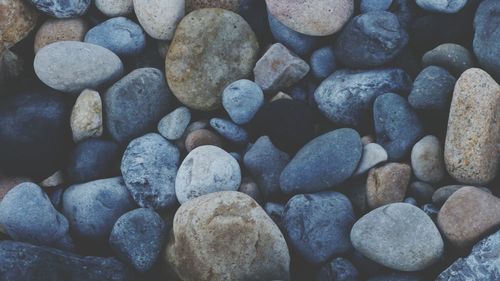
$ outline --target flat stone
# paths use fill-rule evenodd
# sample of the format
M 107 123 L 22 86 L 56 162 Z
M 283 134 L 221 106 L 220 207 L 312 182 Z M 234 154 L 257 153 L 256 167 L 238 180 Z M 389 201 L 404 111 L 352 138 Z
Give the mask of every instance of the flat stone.
M 388 156 L 387 153 L 383 147 L 376 143 L 370 143 L 363 146 L 363 150 L 361 159 L 356 170 L 353 175 L 355 176 L 363 174 L 372 168 L 379 164 L 388 160 Z
M 133 4 L 133 0 L 94 0 L 95 4 L 98 10 L 104 14 L 109 17 L 124 16 L 129 14 L 133 12 L 134 10 Z
M 446 175 L 446 171 L 444 163 L 443 146 L 437 137 L 429 135 L 420 140 L 413 146 L 411 154 L 411 164 L 413 172 L 418 179 L 424 182 L 431 183 L 439 183 Z
M 223 147 L 223 141 L 221 137 L 213 132 L 209 130 L 205 129 L 198 129 L 188 134 L 185 141 L 185 147 L 188 153 L 196 148 L 202 146 L 207 145 L 211 145 L 219 147 Z
M 412 90 L 407 99 L 413 108 L 423 110 L 448 110 L 456 80 L 448 71 L 443 68 L 436 66 L 429 66 L 422 70 L 415 79 Z
M 224 108 L 234 122 L 240 125 L 250 122 L 255 115 L 264 103 L 264 95 L 262 89 L 253 81 L 242 79 L 229 84 L 224 90 L 222 96 L 222 103 Z
M 444 68 L 449 71 L 457 77 L 458 77 L 466 70 L 475 66 L 475 59 L 468 49 L 460 45 L 451 43 L 445 43 L 425 53 L 422 58 L 422 63 L 425 68 L 432 65 L 438 66 Z
M 38 13 L 36 11 L 27 1 L 11 0 L 5 0 L 0 3 L 0 50 L 2 47 L 9 48 L 26 37 L 36 25 L 38 17 Z
M 392 203 L 401 202 L 404 200 L 411 176 L 411 168 L 408 164 L 393 163 L 389 163 L 380 167 L 371 169 L 368 175 L 367 184 L 367 201 L 369 208 L 373 209 Z
M 36 33 L 35 38 L 34 44 L 34 48 L 35 54 L 39 50 L 45 46 L 55 42 L 64 41 L 78 41 L 82 42 L 89 28 L 88 24 L 84 18 L 72 18 L 70 19 L 47 19 L 40 27 Z
M 146 33 L 155 39 L 162 40 L 170 40 L 173 38 L 177 25 L 184 16 L 185 8 L 185 4 L 183 0 L 172 0 L 168 1 L 158 0 L 133 0 L 133 6 L 139 22 L 146 32 Z
M 56 18 L 71 18 L 80 16 L 84 15 L 87 11 L 91 3 L 91 0 L 53 0 L 49 1 L 43 0 L 30 0 L 33 5 L 40 11 L 46 14 Z
M 474 27 L 473 51 L 481 67 L 497 80 L 500 79 L 500 63 L 498 59 L 500 55 L 500 46 L 491 43 L 500 41 L 500 33 L 494 32 L 498 24 L 500 8 L 500 2 L 493 0 L 485 0 L 480 3 L 476 11 L 473 25 Z
M 157 128 L 159 133 L 164 137 L 169 140 L 176 140 L 181 138 L 184 132 L 189 124 L 191 120 L 191 113 L 187 107 L 179 107 L 171 112 L 161 119 L 159 123 Z
M 78 142 L 88 138 L 100 137 L 103 132 L 103 113 L 101 97 L 98 92 L 86 89 L 78 97 L 71 112 L 70 123 L 74 141 Z
M 467 3 L 467 0 L 417 0 L 416 3 L 419 7 L 423 9 L 431 12 L 446 13 L 456 13 L 462 9 Z

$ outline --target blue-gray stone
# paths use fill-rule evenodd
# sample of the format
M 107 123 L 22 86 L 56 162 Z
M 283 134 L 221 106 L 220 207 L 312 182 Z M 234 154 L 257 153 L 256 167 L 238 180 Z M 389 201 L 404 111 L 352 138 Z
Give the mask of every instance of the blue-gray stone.
M 432 197 L 435 191 L 434 187 L 431 185 L 427 183 L 419 181 L 414 181 L 409 185 L 408 190 L 408 195 L 414 198 L 419 204 L 420 205 L 433 202 L 432 201 Z
M 500 36 L 500 32 L 496 32 L 500 19 L 500 1 L 494 0 L 486 0 L 481 2 L 476 12 L 474 20 L 474 29 L 473 50 L 479 62 L 480 66 L 486 70 L 490 74 L 498 81 L 500 81 L 500 60 L 498 59 L 500 56 Z
M 191 114 L 189 108 L 182 106 L 171 112 L 161 119 L 159 123 L 157 128 L 159 133 L 164 137 L 169 140 L 176 140 L 181 138 L 190 122 L 191 118 Z
M 439 212 L 439 208 L 432 204 L 426 204 L 421 207 L 421 208 L 437 225 L 437 217 Z
M 104 47 L 112 51 L 116 54 L 122 56 L 129 56 L 138 54 L 142 52 L 146 46 L 146 37 L 142 27 L 130 20 L 124 17 L 116 17 L 105 21 L 89 30 L 86 34 L 84 41 L 90 43 Z
M 32 4 L 40 11 L 53 17 L 60 18 L 71 18 L 80 16 L 84 15 L 87 11 L 91 3 L 91 0 L 31 0 Z
M 333 257 L 349 253 L 353 249 L 349 237 L 350 230 L 355 221 L 355 216 L 350 202 L 348 198 L 342 194 L 337 192 L 321 192 L 313 194 L 302 194 L 292 197 L 287 203 L 284 212 L 283 221 L 290 246 L 294 249 L 308 262 L 314 264 L 320 264 L 325 262 Z
M 350 261 L 342 257 L 338 257 L 323 266 L 320 270 L 315 280 L 318 281 L 356 281 L 360 280 L 359 272 Z
M 285 205 L 283 204 L 272 202 L 268 202 L 264 204 L 264 209 L 268 215 L 280 229 L 283 233 L 284 232 L 283 223 L 283 217 L 284 213 Z
M 446 110 L 449 108 L 456 80 L 448 71 L 443 68 L 436 66 L 429 66 L 421 71 L 414 81 L 412 90 L 408 97 L 408 101 L 413 108 L 421 110 Z
M 226 139 L 235 144 L 240 145 L 244 145 L 248 143 L 249 139 L 248 134 L 245 129 L 230 121 L 225 119 L 217 118 L 212 118 L 209 123 L 212 128 L 218 133 Z
M 412 148 L 415 143 L 424 135 L 423 127 L 419 118 L 406 99 L 396 94 L 388 93 L 378 97 L 375 101 L 373 108 L 374 124 L 377 142 L 387 151 L 390 160 L 400 160 L 406 156 Z
M 335 72 L 329 77 L 321 83 L 314 93 L 314 97 L 319 109 L 323 115 L 333 122 L 339 125 L 357 127 L 371 122 L 370 110 L 376 97 L 389 92 L 402 93 L 408 93 L 411 89 L 411 80 L 406 72 L 397 68 L 387 68 L 372 70 L 362 71 L 340 70 Z
M 387 11 L 390 7 L 393 2 L 393 0 L 361 0 L 360 7 L 361 13 L 366 13 L 374 11 Z
M 433 12 L 442 13 L 446 13 L 450 14 L 459 12 L 467 3 L 467 0 L 416 0 L 416 4 L 421 8 L 428 11 Z
M 224 90 L 222 96 L 222 103 L 224 108 L 230 116 L 231 120 L 237 124 L 245 124 L 251 121 L 264 102 L 264 95 L 262 89 L 253 81 L 242 79 L 229 84 Z
M 311 66 L 311 71 L 314 77 L 319 80 L 323 80 L 333 73 L 337 67 L 336 58 L 332 47 L 327 46 L 316 50 L 312 53 L 309 62 L 310 68 Z
M 410 204 L 414 206 L 418 206 L 417 203 L 417 202 L 414 198 L 410 197 L 406 197 L 408 198 L 405 198 L 403 202 L 406 203 Z
M 139 208 L 126 213 L 119 218 L 114 225 L 110 235 L 109 242 L 111 248 L 118 258 L 130 265 L 136 270 L 140 272 L 145 272 L 151 269 L 157 260 L 161 251 L 166 236 L 167 230 L 165 223 L 159 214 L 149 209 Z
M 362 150 L 362 143 L 359 135 L 355 130 L 348 128 L 343 128 L 332 131 L 315 138 L 298 151 L 296 155 L 285 168 L 280 177 L 280 184 L 282 191 L 288 194 L 299 193 L 309 193 L 326 190 L 335 186 L 345 181 L 354 173 L 361 158 Z

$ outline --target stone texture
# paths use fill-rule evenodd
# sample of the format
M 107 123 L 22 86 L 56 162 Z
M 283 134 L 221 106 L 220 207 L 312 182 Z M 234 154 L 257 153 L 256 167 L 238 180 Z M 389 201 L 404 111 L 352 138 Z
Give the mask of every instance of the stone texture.
M 393 163 L 389 163 L 380 167 L 371 169 L 368 175 L 367 184 L 367 200 L 368 206 L 372 209 L 391 203 L 401 202 L 404 200 L 411 176 L 411 168 L 408 164 Z
M 184 0 L 133 0 L 133 6 L 139 22 L 146 32 L 149 35 L 155 39 L 162 40 L 171 40 L 173 37 L 177 26 L 180 20 L 184 17 L 185 5 Z
M 339 257 L 334 259 L 330 262 L 323 266 L 322 266 L 317 275 L 315 281 L 329 281 L 333 280 L 338 281 L 356 281 L 360 280 L 360 276 L 359 272 L 350 261 L 341 257 Z
M 444 163 L 443 146 L 437 137 L 430 135 L 423 138 L 414 145 L 411 154 L 411 164 L 413 172 L 419 180 L 429 183 L 438 183 L 446 176 L 446 172 Z
M 223 141 L 220 136 L 209 130 L 205 129 L 198 129 L 188 134 L 185 141 L 185 147 L 188 153 L 200 146 L 209 145 L 220 147 L 224 146 L 223 145 Z
M 85 14 L 91 3 L 91 0 L 36 0 L 30 0 L 33 5 L 40 11 L 50 16 L 57 18 L 71 18 L 81 16 Z
M 164 137 L 169 140 L 176 140 L 182 137 L 183 134 L 189 124 L 191 120 L 191 113 L 187 107 L 179 107 L 171 112 L 161 119 L 159 123 L 157 128 L 160 134 Z
M 264 95 L 262 89 L 253 81 L 242 79 L 229 84 L 224 90 L 222 96 L 222 103 L 224 108 L 235 123 L 240 125 L 249 123 L 264 103 Z
M 355 172 L 354 171 L 354 176 L 363 174 L 372 168 L 381 163 L 387 161 L 388 157 L 387 153 L 383 147 L 376 143 L 370 143 L 363 146 L 363 150 L 361 159 Z
M 457 77 L 461 75 L 464 71 L 470 68 L 474 67 L 474 63 L 475 59 L 468 49 L 460 45 L 451 43 L 445 43 L 425 53 L 422 58 L 422 65 L 425 67 L 433 65 L 437 66 L 442 67 L 449 71 Z
M 124 16 L 129 14 L 133 12 L 134 11 L 133 0 L 94 0 L 95 4 L 98 10 L 104 14 L 109 17 Z
M 0 4 L 0 50 L 3 47 L 8 48 L 25 38 L 35 26 L 37 22 L 38 15 L 34 8 L 26 1 L 12 0 L 3 0 Z
M 98 92 L 86 89 L 78 97 L 71 112 L 70 123 L 74 141 L 78 142 L 88 138 L 99 137 L 103 134 L 103 128 L 102 105 L 101 98 Z
M 498 58 L 500 55 L 500 46 L 491 43 L 500 41 L 500 33 L 496 32 L 496 29 L 498 25 L 500 9 L 500 2 L 493 0 L 486 0 L 481 2 L 476 11 L 473 25 L 474 27 L 473 51 L 481 67 L 497 80 L 500 79 L 500 64 Z
M 428 11 L 432 12 L 445 13 L 455 13 L 459 11 L 466 5 L 467 1 L 468 0 L 416 0 L 416 4 L 421 8 Z
M 444 111 L 448 110 L 456 80 L 448 71 L 443 68 L 435 66 L 429 66 L 422 70 L 415 79 L 412 90 L 407 99 L 413 108 L 421 110 L 434 110 L 438 111 L 440 110 Z
M 461 185 L 446 185 L 448 186 L 443 186 L 439 188 L 433 193 L 432 198 L 432 202 L 436 205 L 440 207 L 441 207 L 452 194 L 461 188 L 465 186 Z
M 35 53 L 43 47 L 52 43 L 62 41 L 83 41 L 86 33 L 89 29 L 89 25 L 84 18 L 74 18 L 70 19 L 47 19 L 40 27 L 35 35 L 34 48 Z
M 191 12 L 195 10 L 206 8 L 219 8 L 232 11 L 233 12 L 238 13 L 240 10 L 240 3 L 244 1 L 240 0 L 185 0 L 186 2 L 186 11 L 187 13 Z

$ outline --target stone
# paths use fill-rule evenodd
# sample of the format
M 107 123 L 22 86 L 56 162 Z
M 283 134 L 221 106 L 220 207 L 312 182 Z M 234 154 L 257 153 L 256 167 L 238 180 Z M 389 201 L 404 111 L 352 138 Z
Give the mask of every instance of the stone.
M 375 166 L 388 160 L 388 156 L 387 153 L 383 147 L 376 143 L 370 143 L 363 146 L 363 150 L 361 159 L 356 170 L 353 175 L 355 176 L 363 174 L 368 171 Z
M 419 7 L 423 9 L 431 12 L 446 13 L 456 13 L 462 9 L 467 3 L 467 0 L 417 0 L 416 3 Z
M 7 84 L 12 84 L 19 79 L 24 72 L 25 68 L 24 60 L 13 52 L 8 49 L 4 49 L 4 47 L 0 46 L 0 86 L 9 85 Z
M 312 140 L 301 149 L 297 153 L 284 169 L 280 177 L 280 186 L 283 192 L 287 194 L 302 193 L 311 193 L 325 190 L 335 186 L 347 180 L 355 171 L 361 158 L 362 150 L 361 140 L 359 135 L 355 130 L 348 128 L 342 128 L 326 133 Z
M 338 281 L 356 281 L 360 280 L 360 275 L 358 271 L 350 261 L 342 257 L 335 258 L 326 265 L 322 266 L 316 277 L 315 281 L 329 281 L 333 280 Z
M 43 47 L 55 42 L 64 41 L 78 41 L 82 42 L 89 28 L 87 21 L 83 18 L 72 18 L 68 19 L 47 19 L 40 27 L 36 33 L 35 38 L 34 45 L 34 49 L 35 53 Z
M 245 194 L 249 196 L 257 202 L 259 203 L 263 201 L 262 199 L 262 195 L 257 184 L 252 178 L 248 177 L 243 177 L 240 185 L 238 191 Z
M 349 180 L 343 185 L 338 189 L 343 193 L 349 198 L 353 206 L 353 208 L 356 214 L 359 215 L 365 214 L 368 210 L 367 201 L 367 175 L 360 175 L 362 176 L 355 177 L 351 180 Z
M 432 204 L 425 204 L 421 206 L 421 209 L 432 219 L 435 224 L 437 224 L 437 218 L 439 211 L 440 211 L 438 207 L 437 207 Z
M 175 179 L 180 162 L 180 153 L 177 147 L 165 139 L 161 135 L 154 133 L 150 133 L 131 141 L 124 152 L 121 164 L 121 172 L 125 183 L 131 195 L 139 206 L 145 208 L 149 208 L 161 211 L 170 207 L 174 207 L 177 203 L 175 188 Z
M 353 14 L 354 10 L 354 2 L 346 0 L 315 0 L 307 2 L 295 0 L 291 1 L 277 0 L 266 0 L 267 5 L 269 12 L 285 25 L 296 31 L 307 35 L 320 36 L 325 36 L 333 34 L 340 30 Z
M 26 177 L 16 176 L 6 176 L 2 174 L 0 174 L 0 202 L 5 196 L 9 191 L 18 185 L 25 182 L 32 182 L 32 180 Z
M 37 23 L 38 15 L 36 11 L 27 1 L 11 0 L 5 0 L 0 3 L 0 50 L 3 47 L 8 48 L 14 45 L 26 37 L 35 27 Z
M 103 98 L 106 126 L 112 138 L 116 141 L 122 144 L 153 130 L 163 116 L 170 111 L 173 103 L 173 97 L 160 70 L 153 68 L 142 68 L 134 70 L 109 88 Z
M 403 202 L 404 203 L 410 204 L 414 206 L 417 206 L 418 208 L 418 202 L 412 197 L 408 197 L 404 199 Z
M 80 16 L 84 15 L 87 11 L 91 3 L 91 0 L 71 0 L 67 1 L 63 0 L 30 0 L 33 5 L 40 11 L 50 16 L 61 19 L 66 18 L 71 18 Z
M 270 102 L 272 102 L 277 100 L 284 99 L 293 100 L 293 98 L 287 94 L 286 93 L 279 91 L 281 92 L 279 92 L 272 98 L 271 98 Z
M 485 235 L 497 229 L 500 225 L 500 198 L 494 196 L 475 187 L 465 186 L 452 194 L 446 201 L 440 210 L 438 217 L 438 225 L 444 235 L 451 244 L 460 249 L 465 249 L 471 246 L 480 240 Z
M 280 203 L 270 202 L 266 202 L 264 206 L 264 209 L 268 215 L 274 222 L 279 228 L 283 233 L 283 215 L 285 207 L 285 205 Z
M 500 107 L 500 87 L 490 75 L 481 69 L 473 68 L 464 72 L 458 80 L 453 95 L 448 122 L 448 127 L 444 150 L 444 158 L 447 171 L 457 181 L 468 184 L 486 184 L 494 178 L 498 169 L 498 149 L 496 145 L 499 141 L 500 131 L 500 124 L 497 112 Z
M 165 65 L 167 81 L 174 95 L 185 105 L 193 109 L 207 111 L 218 109 L 221 105 L 221 95 L 226 86 L 233 82 L 250 76 L 258 54 L 259 46 L 255 35 L 251 28 L 242 17 L 230 11 L 216 8 L 207 8 L 194 11 L 185 17 L 178 25 L 167 55 Z M 149 5 L 149 1 L 144 1 Z M 211 27 L 208 31 L 207 26 Z
M 390 160 L 401 160 L 407 155 L 418 140 L 422 137 L 424 132 L 423 125 L 416 112 L 411 107 L 406 99 L 394 93 L 387 93 L 376 98 L 373 107 L 373 116 L 377 142 L 387 151 Z
M 401 69 L 393 68 L 380 69 L 360 71 L 344 70 L 340 70 L 336 71 L 321 83 L 314 93 L 314 98 L 321 113 L 331 121 L 342 126 L 359 127 L 363 124 L 370 124 L 372 119 L 369 113 L 375 99 L 379 96 L 386 93 L 408 93 L 411 89 L 411 81 L 407 73 Z
M 55 209 L 48 197 L 37 184 L 29 182 L 25 182 L 16 186 L 5 195 L 0 203 L 0 223 L 8 235 L 17 241 L 25 242 L 37 245 L 43 245 L 65 249 L 72 249 L 72 240 L 69 234 L 69 224 L 67 219 Z
M 413 108 L 421 110 L 448 110 L 456 80 L 448 71 L 443 68 L 436 66 L 429 66 L 422 70 L 416 78 L 414 82 L 412 90 L 408 98 L 409 103 Z
M 371 169 L 368 175 L 366 188 L 367 190 L 367 203 L 369 208 L 373 209 L 392 203 L 401 202 L 404 200 L 411 176 L 411 168 L 408 164 L 394 163 L 389 163 L 380 167 Z
M 58 170 L 60 171 L 57 171 L 52 175 L 41 182 L 39 184 L 40 187 L 45 188 L 57 188 L 62 185 L 67 184 L 67 180 L 63 172 L 64 171 Z
M 317 49 L 313 52 L 309 60 L 309 64 L 311 68 L 311 73 L 316 79 L 321 81 L 325 79 L 334 72 L 337 68 L 337 59 L 335 55 L 332 47 L 328 46 Z
M 451 43 L 445 43 L 425 53 L 422 58 L 422 66 L 427 67 L 433 65 L 441 67 L 451 72 L 454 76 L 458 77 L 466 70 L 474 67 L 475 63 L 474 64 L 475 59 L 468 49 L 460 45 Z
M 63 206 L 62 211 L 68 220 L 73 236 L 83 240 L 95 242 L 102 241 L 107 241 L 109 235 L 117 219 L 122 215 L 130 210 L 136 208 L 133 200 L 128 191 L 122 178 L 114 177 L 70 186 L 63 194 Z
M 262 89 L 253 81 L 242 79 L 229 84 L 224 90 L 222 96 L 222 104 L 232 121 L 237 124 L 241 125 L 249 123 L 264 103 L 264 95 Z
M 219 147 L 223 147 L 223 141 L 220 136 L 209 130 L 205 129 L 200 129 L 192 132 L 187 135 L 185 142 L 185 147 L 188 153 L 196 148 L 202 146 L 207 145 L 211 145 Z
M 444 163 L 443 146 L 437 137 L 430 135 L 423 138 L 414 145 L 411 152 L 411 164 L 413 172 L 418 179 L 424 182 L 431 183 L 439 183 L 446 175 L 446 171 Z
M 187 13 L 188 13 L 195 10 L 206 8 L 219 8 L 229 10 L 236 13 L 240 11 L 240 6 L 241 2 L 244 2 L 241 0 L 185 0 L 186 4 L 186 9 Z
M 306 76 L 310 69 L 309 65 L 303 60 L 292 53 L 284 46 L 279 43 L 275 43 L 266 52 L 257 62 L 253 70 L 255 78 L 255 83 L 259 85 L 265 93 L 270 93 L 275 92 L 292 86 Z
M 463 185 L 446 185 L 448 186 L 443 186 L 439 188 L 433 193 L 432 198 L 432 202 L 436 205 L 440 207 L 441 207 L 452 194 L 461 188 L 465 186 Z
M 162 249 L 167 233 L 167 229 L 164 221 L 157 213 L 149 209 L 140 208 L 128 212 L 124 214 L 117 220 L 112 229 L 109 239 L 110 246 L 114 253 L 122 260 L 133 267 L 136 271 L 145 272 L 151 269 L 157 260 Z
M 123 16 L 127 15 L 133 12 L 134 11 L 133 0 L 95 0 L 95 4 L 98 10 L 108 17 L 112 17 Z
M 181 106 L 171 112 L 161 119 L 159 123 L 157 128 L 159 133 L 165 138 L 169 140 L 176 140 L 181 138 L 184 132 L 189 124 L 191 120 L 191 115 L 190 111 L 187 107 Z
M 361 0 L 360 3 L 360 9 L 361 13 L 366 13 L 376 11 L 386 11 L 390 8 L 394 1 L 395 0 Z
M 249 141 L 249 136 L 245 129 L 230 121 L 226 119 L 218 118 L 212 118 L 210 121 L 210 126 L 220 135 L 230 142 L 237 145 L 242 146 L 246 145 Z
M 425 269 L 436 262 L 442 257 L 444 249 L 444 244 L 440 234 L 430 217 L 417 207 L 404 203 L 393 203 L 374 210 L 364 216 L 355 223 L 351 231 L 350 237 L 354 247 L 364 255 L 370 259 L 380 264 L 393 269 L 403 271 L 416 271 Z
M 408 190 L 408 195 L 415 199 L 418 204 L 420 205 L 433 202 L 432 201 L 432 197 L 436 190 L 435 190 L 433 186 L 427 183 L 418 181 L 414 181 L 409 185 Z
M 134 22 L 124 17 L 116 17 L 107 20 L 95 26 L 86 33 L 84 41 L 90 43 L 101 46 L 110 50 L 120 56 L 130 56 L 137 55 L 145 49 L 146 45 L 146 37 L 142 28 Z
M 498 19 L 498 11 L 500 11 L 500 2 L 493 0 L 486 0 L 481 2 L 476 11 L 473 25 L 474 27 L 473 51 L 481 67 L 497 80 L 500 78 L 500 65 L 497 59 L 500 54 L 500 49 L 497 44 L 493 44 L 490 42 L 497 42 L 500 38 L 498 33 L 494 31 L 497 25 Z
M 241 171 L 238 163 L 230 154 L 218 147 L 210 145 L 205 145 L 196 148 L 190 152 L 182 162 L 177 174 L 175 181 L 175 189 L 178 201 L 182 204 L 197 197 L 207 194 L 222 191 L 236 191 L 240 185 L 241 181 Z
M 79 142 L 85 139 L 100 137 L 103 132 L 103 113 L 101 97 L 98 92 L 91 90 L 85 89 L 77 98 L 71 113 L 70 122 L 74 142 Z
M 289 268 L 290 258 L 285 240 L 279 229 L 259 205 L 248 196 L 242 193 L 231 191 L 225 191 L 202 196 L 183 204 L 175 214 L 172 234 L 166 248 L 166 259 L 168 263 L 182 280 L 204 280 L 208 281 L 225 280 L 289 280 Z
M 87 43 L 74 41 L 60 41 L 48 45 L 40 49 L 37 53 L 34 60 L 34 69 L 36 74 L 41 81 L 50 87 L 62 92 L 79 93 L 87 88 L 94 89 L 107 84 L 111 83 L 119 78 L 123 73 L 123 65 L 120 59 L 111 51 L 103 47 Z M 85 72 L 85 76 L 80 74 Z

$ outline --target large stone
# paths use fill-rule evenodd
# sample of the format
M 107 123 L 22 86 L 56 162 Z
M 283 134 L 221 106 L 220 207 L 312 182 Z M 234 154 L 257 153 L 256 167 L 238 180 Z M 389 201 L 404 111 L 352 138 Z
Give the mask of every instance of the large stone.
M 429 183 L 438 183 L 446 176 L 446 172 L 444 163 L 443 146 L 437 137 L 429 135 L 417 142 L 412 149 L 411 156 L 411 163 L 412 169 L 416 177 L 420 180 Z
M 152 37 L 159 40 L 170 40 L 173 38 L 177 25 L 184 15 L 185 9 L 185 5 L 184 0 L 133 0 L 133 7 L 139 22 L 146 32 Z
M 35 53 L 40 49 L 49 44 L 60 41 L 83 41 L 86 33 L 89 29 L 89 25 L 84 18 L 73 18 L 69 19 L 49 19 L 42 24 L 38 30 L 35 37 L 34 45 L 34 49 Z
M 35 26 L 37 22 L 38 15 L 34 8 L 26 1 L 14 0 L 4 0 L 0 2 L 0 50 L 3 47 L 8 48 L 25 38 Z
M 40 11 L 53 17 L 58 18 L 71 18 L 80 16 L 84 15 L 87 11 L 91 3 L 91 0 L 30 0 L 33 5 Z
M 103 131 L 102 105 L 101 98 L 98 92 L 86 89 L 78 97 L 74 105 L 71 113 L 70 122 L 74 141 L 78 142 L 88 138 L 99 137 L 102 135 Z
M 468 49 L 460 45 L 451 43 L 445 43 L 425 53 L 422 58 L 422 64 L 424 67 L 433 66 L 431 65 L 438 66 L 444 68 L 449 71 L 457 77 L 459 76 L 466 70 L 473 67 L 475 63 L 475 59 Z
M 498 21 L 500 20 L 500 2 L 495 0 L 486 0 L 481 2 L 481 3 L 477 9 L 474 20 L 474 28 L 473 51 L 480 65 L 498 81 L 500 78 L 500 63 L 498 59 L 500 55 L 500 45 L 492 42 L 498 42 L 500 39 L 500 33 L 495 32 L 498 25 Z
M 369 208 L 373 209 L 392 203 L 401 202 L 404 200 L 411 176 L 411 169 L 409 165 L 397 163 L 389 163 L 380 167 L 371 169 L 368 175 L 366 187 L 367 197 L 367 203 Z

